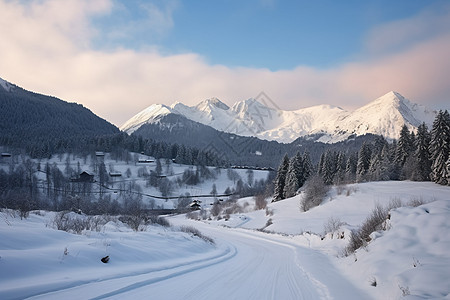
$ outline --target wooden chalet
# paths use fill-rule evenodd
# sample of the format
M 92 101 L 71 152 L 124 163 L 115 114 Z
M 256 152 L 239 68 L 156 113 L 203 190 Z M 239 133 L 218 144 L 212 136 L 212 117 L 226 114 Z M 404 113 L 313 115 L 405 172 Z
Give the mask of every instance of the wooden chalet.
M 198 200 L 193 200 L 191 204 L 188 206 L 192 209 L 190 210 L 200 210 L 201 208 L 200 201 Z
M 121 177 L 122 175 L 122 173 L 118 172 L 109 172 L 109 176 L 112 177 Z
M 70 180 L 73 182 L 91 182 L 91 183 L 95 181 L 94 179 L 94 175 L 91 175 L 85 171 L 81 173 L 78 178 L 74 178 Z

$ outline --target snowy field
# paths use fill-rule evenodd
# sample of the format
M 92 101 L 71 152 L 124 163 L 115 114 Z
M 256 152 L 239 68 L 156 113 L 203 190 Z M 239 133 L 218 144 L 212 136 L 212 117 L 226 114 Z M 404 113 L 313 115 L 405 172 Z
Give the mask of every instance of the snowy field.
M 121 222 L 112 220 L 98 231 L 84 231 L 77 235 L 52 228 L 53 212 L 34 212 L 24 221 L 7 210 L 0 213 L 0 299 L 268 299 L 450 299 L 450 188 L 429 183 L 407 182 L 375 182 L 351 185 L 341 188 L 334 187 L 322 205 L 302 213 L 299 208 L 299 196 L 268 205 L 266 210 L 252 211 L 253 198 L 240 199 L 238 203 L 246 207 L 243 213 L 231 215 L 230 219 L 195 221 L 181 215 L 168 217 L 172 227 L 148 226 L 144 232 L 134 232 Z M 344 257 L 342 253 L 348 241 L 350 230 L 357 228 L 366 218 L 376 204 L 385 205 L 394 200 L 404 203 L 420 200 L 426 203 L 416 207 L 404 206 L 391 211 L 388 230 L 373 233 L 371 242 L 354 254 Z M 179 231 L 182 225 L 192 226 L 215 241 L 213 244 L 193 234 Z M 323 231 L 331 216 L 342 224 L 332 233 Z M 99 260 L 107 255 L 111 258 L 107 264 Z

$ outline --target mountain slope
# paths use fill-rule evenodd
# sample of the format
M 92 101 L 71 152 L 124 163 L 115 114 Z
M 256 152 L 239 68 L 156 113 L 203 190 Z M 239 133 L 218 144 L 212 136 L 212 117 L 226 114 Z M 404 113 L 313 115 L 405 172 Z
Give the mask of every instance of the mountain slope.
M 0 145 L 13 146 L 13 147 L 24 148 L 32 144 L 45 144 L 45 148 L 54 147 L 50 143 L 57 140 L 69 142 L 78 138 L 83 138 L 118 133 L 118 128 L 97 116 L 88 109 L 79 104 L 66 102 L 56 98 L 27 91 L 10 83 L 0 79 Z
M 398 93 L 390 92 L 385 95 L 356 110 L 351 112 L 329 105 L 322 105 L 291 111 L 284 111 L 270 107 L 253 99 L 249 99 L 236 103 L 230 108 L 215 98 L 205 100 L 196 106 L 190 107 L 180 103 L 176 103 L 170 106 L 153 105 L 133 117 L 122 126 L 121 130 L 131 133 L 144 124 L 151 123 L 160 116 L 171 113 L 181 115 L 190 120 L 204 124 L 220 131 L 246 136 L 252 136 L 264 139 L 287 143 L 292 141 L 301 136 L 320 135 L 320 141 L 331 143 L 342 141 L 354 135 L 374 134 L 381 135 L 389 139 L 397 139 L 401 128 L 405 123 L 412 131 L 423 122 L 431 125 L 436 113 L 420 105 L 411 102 Z

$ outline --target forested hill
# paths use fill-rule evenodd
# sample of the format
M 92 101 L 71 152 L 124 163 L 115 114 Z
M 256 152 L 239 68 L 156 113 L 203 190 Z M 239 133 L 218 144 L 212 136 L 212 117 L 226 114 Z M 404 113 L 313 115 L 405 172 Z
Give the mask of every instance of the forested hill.
M 43 95 L 27 91 L 14 85 L 1 81 L 6 84 L 0 85 L 0 145 L 22 148 L 27 147 L 33 147 L 38 144 L 36 151 L 44 152 L 52 148 L 61 146 L 61 143 L 69 143 L 78 139 L 88 138 L 96 136 L 118 133 L 119 129 L 105 120 L 97 116 L 88 109 L 79 104 L 66 102 L 57 98 Z

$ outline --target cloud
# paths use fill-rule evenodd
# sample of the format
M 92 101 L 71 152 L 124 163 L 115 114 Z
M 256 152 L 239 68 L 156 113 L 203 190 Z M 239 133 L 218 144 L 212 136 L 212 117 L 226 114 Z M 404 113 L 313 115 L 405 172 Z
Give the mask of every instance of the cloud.
M 19 1 L 0 1 L 0 77 L 34 91 L 53 95 L 65 100 L 78 102 L 119 126 L 137 112 L 154 103 L 170 104 L 177 100 L 192 105 L 209 97 L 217 97 L 229 104 L 258 95 L 262 90 L 283 109 L 292 109 L 320 104 L 331 104 L 350 109 L 363 105 L 391 90 L 395 90 L 412 100 L 434 108 L 448 108 L 450 68 L 450 32 L 442 27 L 450 16 L 448 10 L 430 11 L 410 19 L 386 24 L 373 30 L 368 36 L 366 53 L 362 53 L 360 60 L 327 69 L 300 66 L 291 70 L 272 71 L 265 69 L 238 67 L 232 68 L 221 65 L 210 65 L 200 56 L 194 53 L 164 56 L 155 49 L 138 51 L 122 48 L 105 51 L 91 47 L 92 40 L 100 33 L 91 21 L 96 17 L 107 15 L 115 9 L 112 1 L 59 1 L 55 0 L 31 1 L 28 6 Z M 151 6 L 147 12 L 156 30 L 167 30 L 174 26 L 172 15 L 174 7 L 158 8 Z M 420 34 L 410 34 L 411 29 L 421 27 Z

